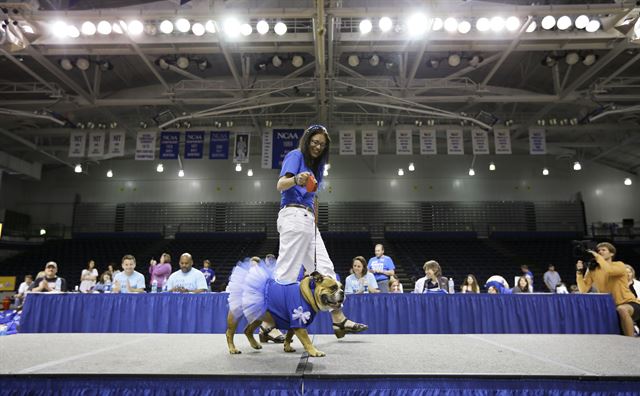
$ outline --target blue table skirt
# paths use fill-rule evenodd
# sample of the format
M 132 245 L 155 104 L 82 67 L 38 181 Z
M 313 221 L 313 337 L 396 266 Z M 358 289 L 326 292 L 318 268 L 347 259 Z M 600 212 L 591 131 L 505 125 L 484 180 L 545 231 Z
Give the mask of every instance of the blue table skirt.
M 343 309 L 349 318 L 369 325 L 368 334 L 406 334 L 518 333 L 595 334 L 620 334 L 619 323 L 613 300 L 610 295 L 584 294 L 555 295 L 551 294 L 511 295 L 467 294 L 369 294 L 365 295 L 348 295 Z M 162 293 L 158 294 L 29 294 L 26 300 L 19 331 L 26 333 L 225 333 L 228 308 L 226 293 L 195 294 Z M 319 313 L 308 331 L 313 334 L 332 334 L 330 313 Z

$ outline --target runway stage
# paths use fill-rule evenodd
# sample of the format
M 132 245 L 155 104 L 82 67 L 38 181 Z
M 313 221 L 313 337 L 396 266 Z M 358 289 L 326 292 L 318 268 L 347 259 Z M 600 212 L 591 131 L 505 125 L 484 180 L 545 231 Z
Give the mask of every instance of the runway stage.
M 239 355 L 229 355 L 223 334 L 18 334 L 0 338 L 0 395 L 79 394 L 106 395 L 162 395 L 269 394 L 283 395 L 396 394 L 417 395 L 498 394 L 560 394 L 640 395 L 640 339 L 609 335 L 505 335 L 501 334 L 445 335 L 352 335 L 340 340 L 328 335 L 313 335 L 315 345 L 328 355 L 322 358 L 309 358 L 295 338 L 296 353 L 284 353 L 281 344 L 265 344 L 261 351 L 252 350 L 243 335 L 236 335 L 236 345 L 244 352 Z

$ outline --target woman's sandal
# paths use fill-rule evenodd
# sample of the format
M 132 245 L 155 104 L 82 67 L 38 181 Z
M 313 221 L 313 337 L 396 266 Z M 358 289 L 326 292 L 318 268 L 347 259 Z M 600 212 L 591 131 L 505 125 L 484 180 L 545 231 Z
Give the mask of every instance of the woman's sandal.
M 338 339 L 343 338 L 346 334 L 357 333 L 362 332 L 368 329 L 367 325 L 355 322 L 352 326 L 346 327 L 345 325 L 348 319 L 346 319 L 339 323 L 333 323 L 333 329 L 335 334 Z
M 270 333 L 275 328 L 265 328 L 262 326 L 260 326 L 259 339 L 261 343 L 266 343 L 269 341 L 271 341 L 275 343 L 284 343 L 285 339 L 284 335 L 280 334 L 276 337 L 271 336 Z

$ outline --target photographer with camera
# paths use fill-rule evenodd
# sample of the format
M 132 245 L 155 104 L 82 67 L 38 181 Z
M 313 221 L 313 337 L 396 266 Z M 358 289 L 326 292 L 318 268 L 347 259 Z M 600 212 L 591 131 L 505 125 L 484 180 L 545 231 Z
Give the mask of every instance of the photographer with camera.
M 640 321 L 640 300 L 636 299 L 629 289 L 625 264 L 619 261 L 612 261 L 616 251 L 615 247 L 611 243 L 604 242 L 598 244 L 596 247 L 597 252 L 592 250 L 586 250 L 592 255 L 594 259 L 589 261 L 587 265 L 579 260 L 576 266 L 576 280 L 581 293 L 587 293 L 594 284 L 600 293 L 607 293 L 611 294 L 617 307 L 617 312 L 619 316 L 621 327 L 625 336 L 634 336 L 634 321 Z

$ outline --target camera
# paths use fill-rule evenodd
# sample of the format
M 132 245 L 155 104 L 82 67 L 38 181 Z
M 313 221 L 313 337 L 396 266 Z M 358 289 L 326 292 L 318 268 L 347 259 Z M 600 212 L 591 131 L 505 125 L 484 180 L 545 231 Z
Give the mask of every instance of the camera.
M 593 256 L 589 251 L 596 251 L 597 242 L 590 240 L 573 240 L 572 243 L 572 250 L 574 259 L 583 261 L 584 266 L 581 272 L 584 274 L 586 272 L 587 268 L 591 271 L 595 269 L 598 265 L 597 262 Z

